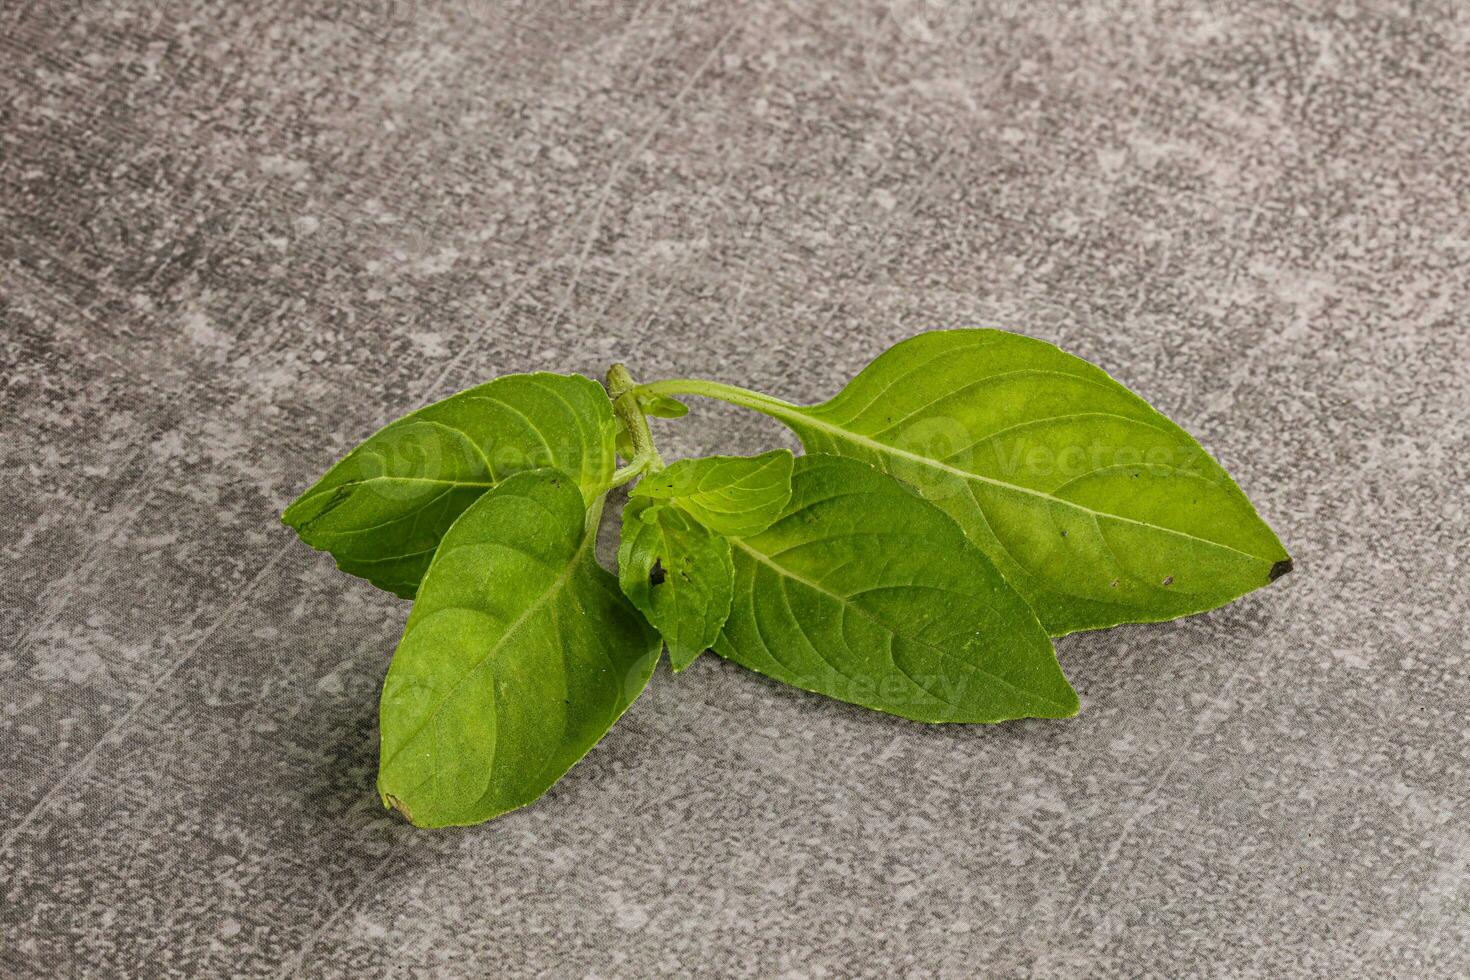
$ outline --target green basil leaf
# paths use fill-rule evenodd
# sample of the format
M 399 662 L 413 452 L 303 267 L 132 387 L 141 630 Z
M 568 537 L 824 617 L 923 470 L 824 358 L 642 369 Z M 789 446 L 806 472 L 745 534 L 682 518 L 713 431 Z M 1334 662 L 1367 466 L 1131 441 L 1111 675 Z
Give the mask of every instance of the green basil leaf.
M 1052 635 L 1131 622 L 1161 621 L 1215 608 L 1276 579 L 1291 569 L 1290 556 L 1238 486 L 1191 436 L 1100 369 L 1047 343 L 994 329 L 929 332 L 898 344 L 869 365 L 836 398 L 805 408 L 758 396 L 740 402 L 777 417 L 796 432 L 809 452 L 834 453 L 870 462 L 910 484 L 953 516 L 1029 602 Z
M 721 534 L 738 536 L 754 534 L 769 526 L 783 511 L 791 495 L 792 454 L 786 450 L 776 450 L 752 457 L 719 456 L 682 460 L 641 480 L 632 492 L 634 496 L 674 501 L 703 525 Z
M 578 481 L 558 471 L 540 470 L 511 477 L 470 505 L 444 537 L 423 582 L 385 681 L 381 703 L 380 795 L 421 827 L 464 825 L 486 820 L 536 800 L 600 739 L 645 687 L 661 650 L 658 638 L 621 594 L 613 577 L 595 563 L 594 546 L 600 503 L 589 516 Z
M 736 578 L 734 606 L 714 650 L 751 669 L 801 688 L 914 720 L 933 722 L 995 722 L 1024 717 L 1068 717 L 1077 713 L 1078 700 L 1059 667 L 1049 638 L 1025 602 L 947 515 L 891 477 L 860 462 L 833 456 L 807 455 L 796 460 L 792 497 L 782 517 L 761 534 L 732 541 Z
M 488 489 L 517 472 L 552 466 L 570 475 L 588 503 L 602 493 L 614 470 L 614 420 L 609 398 L 598 383 L 582 376 L 537 373 L 502 377 L 430 405 L 387 425 L 351 451 L 285 511 L 282 518 L 310 547 L 331 552 L 339 568 L 405 598 L 412 598 L 442 536 L 462 512 Z
M 673 670 L 682 671 L 715 642 L 730 610 L 734 576 L 729 540 L 709 530 L 673 504 L 633 495 L 624 510 L 619 558 L 619 579 L 623 592 L 660 632 L 668 646 Z

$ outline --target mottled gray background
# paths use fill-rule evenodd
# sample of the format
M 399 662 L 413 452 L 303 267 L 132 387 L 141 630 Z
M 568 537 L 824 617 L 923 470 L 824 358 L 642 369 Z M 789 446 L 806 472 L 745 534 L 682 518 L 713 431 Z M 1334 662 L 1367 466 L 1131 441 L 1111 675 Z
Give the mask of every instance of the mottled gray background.
M 1148 3 L 690 2 L 10 0 L 0 10 L 0 309 L 4 417 L 0 694 L 0 971 L 10 976 L 115 975 L 915 976 L 1463 976 L 1470 971 L 1470 761 L 1465 487 L 1470 471 L 1470 8 L 1451 2 Z M 928 327 L 970 324 L 1017 328 L 1097 361 L 1197 434 L 1237 477 L 1298 559 L 1295 575 L 1224 610 L 1184 622 L 1068 637 L 1057 646 L 1084 702 L 1075 721 L 929 729 L 785 689 L 710 656 L 677 680 L 665 670 L 604 743 L 539 805 L 474 830 L 421 833 L 381 810 L 374 796 L 376 694 L 409 606 L 335 570 L 276 523 L 278 510 L 347 447 L 400 412 L 502 372 L 544 368 L 598 373 L 619 357 L 645 378 L 691 374 L 749 383 L 793 400 L 826 397 L 887 344 Z M 658 431 L 666 455 L 759 450 L 784 437 L 766 421 L 704 404 Z

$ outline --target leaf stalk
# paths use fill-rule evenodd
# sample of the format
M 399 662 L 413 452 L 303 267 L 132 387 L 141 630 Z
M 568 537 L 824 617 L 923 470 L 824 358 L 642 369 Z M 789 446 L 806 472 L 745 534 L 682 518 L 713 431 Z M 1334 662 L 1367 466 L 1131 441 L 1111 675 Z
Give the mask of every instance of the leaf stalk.
M 799 406 L 765 394 L 740 387 L 709 380 L 685 378 L 652 382 L 635 386 L 630 393 L 636 396 L 669 395 L 693 395 L 715 399 L 782 418 L 790 418 L 801 410 Z

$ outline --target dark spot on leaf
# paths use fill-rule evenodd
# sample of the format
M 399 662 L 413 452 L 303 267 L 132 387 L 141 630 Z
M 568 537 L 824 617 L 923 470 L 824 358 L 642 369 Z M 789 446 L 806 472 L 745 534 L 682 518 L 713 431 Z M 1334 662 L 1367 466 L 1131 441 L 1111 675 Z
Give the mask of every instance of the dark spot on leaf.
M 1116 588 L 1119 586 L 1120 582 L 1117 578 L 1111 581 L 1110 586 L 1112 588 Z
M 1062 538 L 1066 538 L 1068 536 L 1068 532 L 1066 530 L 1062 530 L 1060 533 Z
M 1162 581 L 1162 585 L 1169 586 L 1173 584 L 1174 580 L 1173 576 L 1171 575 L 1165 577 Z
M 666 574 L 660 559 L 656 559 L 649 572 L 649 581 L 652 586 L 657 586 L 665 582 Z
M 1285 575 L 1293 570 L 1293 561 L 1290 557 L 1274 563 L 1269 572 L 1269 581 L 1274 581 Z

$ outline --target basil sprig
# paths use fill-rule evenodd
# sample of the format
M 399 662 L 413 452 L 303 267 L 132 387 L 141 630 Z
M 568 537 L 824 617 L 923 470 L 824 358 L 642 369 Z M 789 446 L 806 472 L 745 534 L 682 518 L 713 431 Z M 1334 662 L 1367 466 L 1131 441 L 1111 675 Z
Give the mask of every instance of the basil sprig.
M 1218 607 L 1289 572 L 1292 559 L 1237 485 L 1190 435 L 1098 368 L 1041 341 L 989 329 L 925 333 L 890 348 L 829 401 L 806 407 L 713 380 L 677 379 L 638 385 L 620 364 L 610 369 L 606 387 L 582 376 L 542 373 L 502 377 L 413 412 L 366 439 L 285 510 L 282 520 L 344 569 L 415 603 L 385 681 L 381 705 L 380 796 L 419 826 L 469 825 L 536 800 L 593 746 L 644 689 L 666 644 L 674 671 L 684 671 L 704 650 L 801 689 L 924 723 L 1071 717 L 1079 704 L 1058 663 L 1051 638 L 1078 630 L 1170 619 Z M 752 457 L 715 456 L 663 463 L 647 419 L 683 417 L 686 395 L 712 397 L 767 414 L 791 428 L 807 451 L 800 458 L 780 449 Z M 593 550 L 606 496 L 629 483 L 615 578 L 597 563 Z

